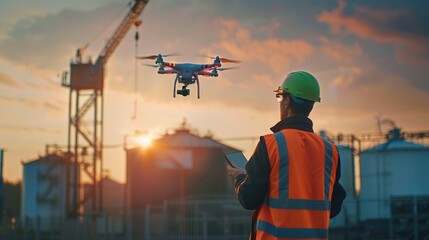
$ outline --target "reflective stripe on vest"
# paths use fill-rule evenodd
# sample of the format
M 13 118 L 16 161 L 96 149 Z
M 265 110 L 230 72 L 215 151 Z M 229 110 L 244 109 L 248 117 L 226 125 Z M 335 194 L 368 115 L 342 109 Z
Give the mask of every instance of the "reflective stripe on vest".
M 326 229 L 303 228 L 279 228 L 267 222 L 263 221 L 258 221 L 257 226 L 257 230 L 262 230 L 276 237 L 277 238 L 299 238 L 326 239 L 328 238 L 328 233 Z
M 284 239 L 293 238 L 304 239 L 308 238 L 317 239 L 327 239 L 330 213 L 330 203 L 338 162 L 338 153 L 332 144 L 313 133 L 291 129 L 287 129 L 272 135 L 264 136 L 267 147 L 271 167 L 270 182 L 268 193 L 264 203 L 259 211 L 256 227 L 256 239 L 275 239 L 280 238 Z M 289 144 L 286 139 L 293 139 Z

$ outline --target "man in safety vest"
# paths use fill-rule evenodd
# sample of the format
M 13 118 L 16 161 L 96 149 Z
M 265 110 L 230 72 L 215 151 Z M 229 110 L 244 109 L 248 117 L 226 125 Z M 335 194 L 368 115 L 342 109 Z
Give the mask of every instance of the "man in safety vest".
M 228 166 L 229 175 L 235 182 L 235 190 L 242 206 L 246 209 L 255 210 L 252 219 L 252 231 L 250 239 L 264 240 L 279 239 L 328 239 L 329 220 L 340 212 L 343 201 L 346 195 L 344 188 L 339 184 L 340 174 L 340 159 L 338 150 L 334 144 L 322 138 L 313 132 L 313 123 L 308 117 L 315 102 L 320 102 L 320 89 L 317 80 L 309 73 L 302 71 L 289 73 L 280 87 L 275 91 L 277 100 L 280 104 L 280 122 L 271 128 L 273 133 L 261 137 L 254 153 L 247 163 L 245 170 Z

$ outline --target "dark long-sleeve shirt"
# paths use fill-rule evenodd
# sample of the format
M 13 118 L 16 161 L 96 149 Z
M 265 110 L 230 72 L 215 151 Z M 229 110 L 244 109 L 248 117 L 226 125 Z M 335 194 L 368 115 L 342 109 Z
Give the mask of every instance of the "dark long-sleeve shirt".
M 246 166 L 246 174 L 240 174 L 237 178 L 235 184 L 235 189 L 241 204 L 245 209 L 253 210 L 257 209 L 263 203 L 268 191 L 269 182 L 269 178 L 271 170 L 268 154 L 264 137 L 261 137 L 253 155 L 249 160 Z M 313 126 L 312 122 L 309 118 L 300 116 L 293 116 L 279 122 L 270 129 L 275 133 L 285 129 L 296 129 L 304 131 L 313 132 Z M 336 216 L 341 210 L 342 203 L 346 196 L 345 190 L 339 182 L 341 174 L 340 167 L 340 160 L 339 158 L 336 173 L 336 177 L 332 194 L 330 216 L 331 218 Z

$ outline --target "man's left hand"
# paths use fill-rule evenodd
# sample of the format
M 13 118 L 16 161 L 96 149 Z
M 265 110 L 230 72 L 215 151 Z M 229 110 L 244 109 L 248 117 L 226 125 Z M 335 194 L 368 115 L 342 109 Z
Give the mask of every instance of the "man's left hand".
M 228 165 L 227 166 L 228 173 L 232 180 L 235 182 L 236 179 L 238 175 L 242 174 L 246 174 L 246 170 L 245 169 L 230 167 L 232 166 Z

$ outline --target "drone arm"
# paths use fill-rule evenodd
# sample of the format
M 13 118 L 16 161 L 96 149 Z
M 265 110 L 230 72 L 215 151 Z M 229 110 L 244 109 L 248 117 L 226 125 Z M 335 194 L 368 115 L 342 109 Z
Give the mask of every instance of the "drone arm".
M 155 64 L 158 65 L 158 66 L 163 68 L 165 67 L 175 69 L 176 64 L 174 63 L 168 62 L 157 60 L 156 59 Z
M 216 73 L 204 71 L 201 71 L 197 74 L 200 75 L 201 75 L 205 77 L 216 77 L 219 75 Z
M 200 66 L 201 70 L 212 70 L 210 69 L 221 67 L 221 64 L 219 63 L 215 63 L 211 64 L 207 64 L 203 65 Z
M 172 69 L 174 69 L 176 65 L 175 63 L 168 62 L 164 62 L 162 63 L 164 67 L 174 68 Z
M 166 70 L 160 69 L 159 71 L 158 69 L 158 74 L 177 74 L 177 71 L 173 69 L 170 69 Z

